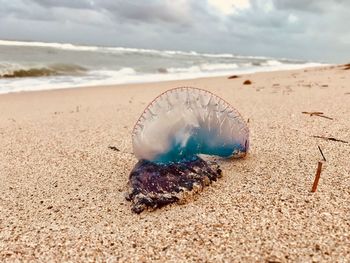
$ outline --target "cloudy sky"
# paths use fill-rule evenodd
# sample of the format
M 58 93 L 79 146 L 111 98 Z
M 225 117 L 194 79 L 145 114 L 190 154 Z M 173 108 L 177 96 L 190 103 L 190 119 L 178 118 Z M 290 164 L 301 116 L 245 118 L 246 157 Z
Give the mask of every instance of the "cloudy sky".
M 48 42 L 66 42 L 93 45 L 101 45 L 176 50 L 193 50 L 201 52 L 230 53 L 246 55 L 256 55 L 295 58 L 331 62 L 350 62 L 350 56 L 350 0 L 0 0 L 0 39 L 47 41 Z

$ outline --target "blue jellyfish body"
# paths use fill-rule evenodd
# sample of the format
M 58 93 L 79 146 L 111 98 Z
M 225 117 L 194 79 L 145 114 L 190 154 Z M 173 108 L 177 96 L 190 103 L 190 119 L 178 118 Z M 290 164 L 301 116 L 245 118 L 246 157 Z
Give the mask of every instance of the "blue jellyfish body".
M 221 170 L 216 163 L 206 161 L 199 157 L 200 154 L 213 155 L 227 158 L 244 156 L 247 152 L 249 147 L 249 134 L 247 125 L 238 112 L 224 100 L 207 91 L 195 88 L 175 88 L 162 94 L 149 104 L 135 125 L 132 138 L 134 155 L 140 160 L 131 172 L 129 179 L 129 192 L 126 198 L 133 202 L 133 211 L 139 213 L 148 208 L 156 208 L 183 199 L 185 192 L 197 192 L 192 189 L 203 188 L 221 176 Z

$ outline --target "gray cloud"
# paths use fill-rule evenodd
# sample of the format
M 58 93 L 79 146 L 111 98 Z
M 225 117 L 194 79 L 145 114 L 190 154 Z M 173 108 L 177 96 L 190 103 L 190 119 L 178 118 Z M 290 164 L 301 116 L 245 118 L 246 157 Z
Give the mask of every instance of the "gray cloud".
M 184 11 L 186 10 L 174 10 L 172 6 L 161 1 L 136 3 L 135 1 L 119 1 L 109 2 L 105 1 L 103 8 L 110 11 L 109 12 L 119 20 L 123 20 L 124 19 L 136 21 L 140 23 L 157 23 L 158 21 L 163 22 L 170 23 L 189 22 L 189 14 Z
M 113 17 L 119 21 L 125 22 L 125 20 L 140 23 L 156 23 L 157 21 L 171 23 L 190 24 L 190 9 L 186 10 L 186 5 L 177 5 L 175 1 L 164 1 L 160 0 L 146 1 L 133 1 L 113 0 L 115 1 L 107 0 L 94 1 L 92 0 L 77 0 L 73 1 L 69 0 L 61 0 L 57 1 L 45 0 L 34 0 L 35 3 L 41 6 L 52 10 L 57 8 L 94 10 L 102 13 L 107 14 L 111 17 Z
M 278 9 L 293 11 L 298 10 L 296 11 L 319 12 L 323 12 L 327 6 L 327 0 L 311 0 L 307 1 L 303 0 L 286 0 L 282 1 L 278 0 L 274 0 L 273 2 L 275 7 Z
M 302 0 L 273 0 L 274 6 L 278 9 L 293 11 L 309 12 L 320 13 L 327 13 L 325 12 L 330 11 L 335 7 L 343 7 L 350 6 L 350 2 L 346 0 L 310 0 L 306 1 Z
M 48 8 L 61 7 L 79 9 L 89 9 L 94 7 L 94 1 L 86 0 L 73 0 L 75 1 L 69 0 L 59 0 L 55 1 L 49 0 L 33 0 L 33 2 L 37 3 L 37 4 Z
M 246 55 L 256 55 L 299 58 L 303 59 L 333 61 L 344 61 L 350 52 L 350 30 L 347 24 L 350 5 L 350 1 L 344 0 L 312 0 L 308 1 L 300 0 L 251 0 L 251 8 L 239 10 L 231 15 L 226 16 L 211 6 L 204 0 L 150 0 L 146 1 L 98 0 L 58 0 L 54 1 L 46 0 L 35 0 L 31 1 L 23 0 L 0 0 L 0 38 L 82 43 L 96 45 L 110 45 L 148 48 L 194 50 L 208 52 L 227 52 Z

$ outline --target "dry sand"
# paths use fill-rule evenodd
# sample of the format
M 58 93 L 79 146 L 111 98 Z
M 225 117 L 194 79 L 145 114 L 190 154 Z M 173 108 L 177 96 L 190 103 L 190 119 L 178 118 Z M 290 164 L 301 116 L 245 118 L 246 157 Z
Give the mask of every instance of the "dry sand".
M 315 138 L 311 135 L 329 136 L 350 142 L 350 72 L 337 67 L 304 70 L 253 74 L 230 80 L 224 77 L 157 83 L 8 94 L 0 97 L 0 261 L 63 261 L 86 262 L 90 261 L 127 262 L 159 261 L 186 262 L 194 261 L 205 262 L 350 262 L 350 144 Z M 133 125 L 149 101 L 163 91 L 178 86 L 193 86 L 210 90 L 230 102 L 249 122 L 251 133 L 251 151 L 246 159 L 221 161 L 224 177 L 197 195 L 193 201 L 180 205 L 171 205 L 158 210 L 137 215 L 130 212 L 130 203 L 124 199 L 129 172 L 137 161 L 132 154 L 131 135 Z M 320 155 L 317 145 L 322 148 L 326 159 L 317 192 L 310 193 Z M 334 120 L 306 115 L 301 111 L 321 111 Z M 245 79 L 252 80 L 252 85 L 241 85 Z M 112 151 L 109 146 L 116 146 L 120 151 Z

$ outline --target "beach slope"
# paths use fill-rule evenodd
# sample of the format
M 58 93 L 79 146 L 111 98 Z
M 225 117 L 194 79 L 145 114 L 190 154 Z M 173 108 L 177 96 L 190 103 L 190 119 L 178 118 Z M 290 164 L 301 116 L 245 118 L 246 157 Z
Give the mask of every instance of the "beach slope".
M 143 84 L 6 94 L 0 97 L 0 261 L 28 260 L 39 261 L 78 261 L 141 262 L 160 261 L 187 262 L 192 261 L 225 262 L 350 262 L 350 160 L 350 71 L 338 66 L 300 70 L 250 74 L 230 79 L 223 77 Z M 184 205 L 176 204 L 138 215 L 131 212 L 131 204 L 124 199 L 129 173 L 137 161 L 132 153 L 131 134 L 134 124 L 148 103 L 164 90 L 180 86 L 192 86 L 208 90 L 222 97 L 234 106 L 248 122 L 251 136 L 251 151 L 245 159 L 220 161 L 224 176 Z M 317 191 L 310 194 L 318 162 L 322 159 L 318 146 L 322 149 L 325 159 Z M 317 138 L 312 136 L 329 137 L 340 141 Z M 304 112 L 323 112 L 312 116 Z M 245 80 L 251 80 L 251 85 L 242 85 Z

